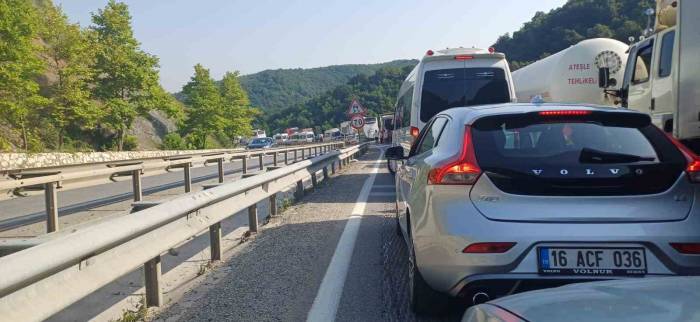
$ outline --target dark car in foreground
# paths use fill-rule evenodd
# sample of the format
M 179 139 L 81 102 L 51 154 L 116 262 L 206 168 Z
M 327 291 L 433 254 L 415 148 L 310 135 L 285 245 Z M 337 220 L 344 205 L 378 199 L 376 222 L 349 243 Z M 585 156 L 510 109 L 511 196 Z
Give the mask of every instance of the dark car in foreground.
M 270 148 L 274 144 L 274 140 L 271 138 L 266 138 L 256 138 L 251 141 L 247 146 L 246 148 L 249 149 L 261 149 Z
M 665 277 L 663 278 L 653 278 L 594 282 L 573 284 L 550 289 L 527 292 L 502 298 L 472 307 L 465 313 L 462 322 L 588 322 L 618 322 L 623 321 L 646 322 L 693 322 L 700 321 L 700 277 Z

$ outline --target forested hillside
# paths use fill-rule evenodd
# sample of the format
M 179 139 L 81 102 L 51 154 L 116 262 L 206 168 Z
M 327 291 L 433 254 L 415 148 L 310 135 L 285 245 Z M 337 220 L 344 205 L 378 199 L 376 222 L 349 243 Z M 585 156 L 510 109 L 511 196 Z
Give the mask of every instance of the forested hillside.
M 494 45 L 497 51 L 504 52 L 509 60 L 512 68 L 516 69 L 544 57 L 562 50 L 585 39 L 598 37 L 613 38 L 627 43 L 630 36 L 639 37 L 646 26 L 647 18 L 644 14 L 645 9 L 655 7 L 655 2 L 651 0 L 569 0 L 564 6 L 552 10 L 548 13 L 537 12 L 530 22 L 525 23 L 521 29 L 511 34 L 501 35 Z
M 253 106 L 259 107 L 265 111 L 278 111 L 300 102 L 305 102 L 315 96 L 346 83 L 352 78 L 360 74 L 370 75 L 385 67 L 400 67 L 416 65 L 417 61 L 411 60 L 396 60 L 390 62 L 378 64 L 353 64 L 304 69 L 286 69 L 268 70 L 240 77 L 241 84 L 248 94 Z
M 207 69 L 200 65 L 195 66 L 195 74 L 185 88 L 184 104 L 178 102 L 160 86 L 158 58 L 144 51 L 133 33 L 129 9 L 126 4 L 111 0 L 102 8 L 91 13 L 91 25 L 84 27 L 70 22 L 64 12 L 50 0 L 1 0 L 0 5 L 0 151 L 26 151 L 30 152 L 61 151 L 122 150 L 138 149 L 140 144 L 148 143 L 147 149 L 157 148 L 156 142 L 169 131 L 174 131 L 176 122 L 179 129 L 167 137 L 165 148 L 200 148 L 230 145 L 236 136 L 250 134 L 252 119 L 258 112 L 252 107 L 238 80 L 238 72 L 228 72 L 221 83 L 215 83 Z
M 417 62 L 415 60 L 412 64 L 401 67 L 382 67 L 371 75 L 360 74 L 350 79 L 347 83 L 334 88 L 305 102 L 295 104 L 288 108 L 266 113 L 267 128 L 275 132 L 285 128 L 294 126 L 303 127 L 316 127 L 317 131 L 338 127 L 339 123 L 347 120 L 346 110 L 352 99 L 358 99 L 361 104 L 369 110 L 370 115 L 377 115 L 392 112 L 393 108 L 400 85 Z

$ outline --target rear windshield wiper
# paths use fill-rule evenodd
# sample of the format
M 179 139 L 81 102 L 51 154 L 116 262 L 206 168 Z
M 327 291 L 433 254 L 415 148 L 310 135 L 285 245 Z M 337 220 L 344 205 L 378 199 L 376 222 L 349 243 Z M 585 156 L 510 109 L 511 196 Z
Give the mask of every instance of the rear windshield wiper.
M 636 155 L 608 152 L 591 149 L 587 148 L 582 148 L 579 158 L 579 162 L 584 163 L 625 163 L 629 162 L 652 161 L 657 159 L 654 157 L 644 157 Z

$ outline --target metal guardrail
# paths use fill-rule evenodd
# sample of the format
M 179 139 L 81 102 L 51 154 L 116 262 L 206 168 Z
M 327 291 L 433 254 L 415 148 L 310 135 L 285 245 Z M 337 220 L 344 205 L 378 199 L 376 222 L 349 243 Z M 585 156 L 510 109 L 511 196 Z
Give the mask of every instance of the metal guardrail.
M 247 161 L 251 158 L 257 157 L 260 165 L 260 170 L 264 170 L 264 157 L 272 154 L 274 167 L 279 164 L 279 155 L 284 154 L 284 165 L 289 164 L 289 154 L 293 152 L 293 161 L 298 160 L 298 153 L 303 160 L 308 156 L 315 156 L 342 147 L 343 142 L 331 142 L 322 144 L 300 145 L 287 148 L 278 148 L 262 150 L 254 150 L 238 152 L 233 150 L 219 152 L 197 153 L 167 157 L 136 159 L 124 161 L 107 162 L 35 169 L 27 169 L 13 172 L 20 179 L 0 181 L 0 194 L 24 188 L 40 188 L 44 191 L 47 228 L 48 233 L 58 231 L 58 212 L 57 189 L 69 189 L 93 185 L 113 181 L 117 181 L 117 177 L 126 177 L 132 180 L 133 201 L 141 201 L 143 197 L 141 179 L 145 175 L 154 175 L 167 172 L 173 169 L 182 169 L 184 177 L 184 188 L 186 193 L 192 190 L 191 167 L 204 166 L 211 162 L 216 162 L 218 167 L 218 180 L 221 184 L 224 180 L 224 161 L 242 160 L 242 173 L 247 174 L 248 168 Z M 30 177 L 22 178 L 23 173 Z
M 353 158 L 367 149 L 367 143 L 331 152 L 281 168 L 251 176 L 235 182 L 215 186 L 199 192 L 185 194 L 175 199 L 126 216 L 119 217 L 69 233 L 39 245 L 0 258 L 0 316 L 3 321 L 30 321 L 46 319 L 103 286 L 142 266 L 145 272 L 146 302 L 147 306 L 160 306 L 163 296 L 159 287 L 160 273 L 160 256 L 189 238 L 209 228 L 212 261 L 221 259 L 221 221 L 248 208 L 250 233 L 256 233 L 258 229 L 257 203 L 269 198 L 271 205 L 271 214 L 277 213 L 275 194 L 296 183 L 298 194 L 303 194 L 303 181 L 311 178 L 313 185 L 317 184 L 317 173 L 321 171 L 327 177 L 329 169 L 334 172 L 337 164 L 340 169 Z

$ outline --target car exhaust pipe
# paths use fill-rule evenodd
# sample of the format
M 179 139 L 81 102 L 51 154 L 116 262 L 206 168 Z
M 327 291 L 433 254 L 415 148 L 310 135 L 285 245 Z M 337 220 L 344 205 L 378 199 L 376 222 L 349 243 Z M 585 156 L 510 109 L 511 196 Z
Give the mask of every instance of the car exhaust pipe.
M 473 295 L 472 300 L 473 304 L 476 305 L 483 303 L 484 303 L 490 300 L 490 296 L 487 293 L 483 292 L 478 292 Z

